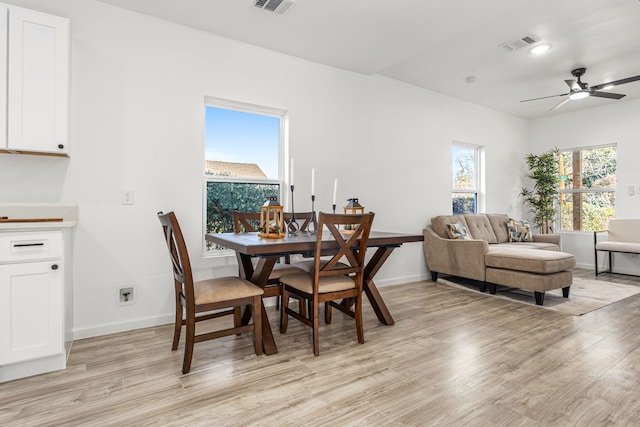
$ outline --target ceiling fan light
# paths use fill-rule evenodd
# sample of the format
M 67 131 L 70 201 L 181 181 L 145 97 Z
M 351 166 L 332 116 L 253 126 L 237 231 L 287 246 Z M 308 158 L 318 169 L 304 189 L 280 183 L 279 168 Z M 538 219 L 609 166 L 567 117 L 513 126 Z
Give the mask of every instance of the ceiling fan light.
M 548 51 L 551 47 L 549 44 L 540 44 L 530 49 L 530 53 L 534 55 L 539 55 L 544 53 Z
M 589 96 L 590 95 L 589 91 L 577 91 L 572 93 L 571 93 L 569 97 L 572 100 L 576 100 L 583 99 Z

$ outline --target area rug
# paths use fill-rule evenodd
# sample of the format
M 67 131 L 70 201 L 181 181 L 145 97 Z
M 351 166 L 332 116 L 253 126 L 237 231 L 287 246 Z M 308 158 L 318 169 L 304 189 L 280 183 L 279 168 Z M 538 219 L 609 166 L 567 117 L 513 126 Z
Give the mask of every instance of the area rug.
M 445 279 L 439 278 L 438 283 L 497 298 L 501 298 L 572 315 L 579 316 L 623 300 L 640 293 L 640 286 L 636 286 L 574 277 L 570 292 L 569 298 L 563 298 L 561 289 L 546 292 L 543 306 L 536 306 L 533 291 L 523 290 L 499 286 L 496 295 L 491 295 L 488 290 L 482 294 L 478 289 L 479 281 L 449 276 Z

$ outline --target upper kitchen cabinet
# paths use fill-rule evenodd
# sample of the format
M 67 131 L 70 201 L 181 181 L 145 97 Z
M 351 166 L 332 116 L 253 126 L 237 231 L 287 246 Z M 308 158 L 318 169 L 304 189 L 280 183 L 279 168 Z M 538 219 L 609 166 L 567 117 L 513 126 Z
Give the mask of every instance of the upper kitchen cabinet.
M 70 48 L 68 19 L 0 3 L 0 152 L 60 156 L 69 157 L 68 116 L 69 82 L 69 54 Z

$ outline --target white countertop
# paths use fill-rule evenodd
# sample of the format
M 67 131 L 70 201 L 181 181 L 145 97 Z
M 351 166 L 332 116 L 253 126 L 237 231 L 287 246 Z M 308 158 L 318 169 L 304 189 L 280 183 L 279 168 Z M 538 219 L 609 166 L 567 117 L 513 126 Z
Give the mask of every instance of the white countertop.
M 33 222 L 14 222 L 0 223 L 0 231 L 17 230 L 21 230 L 28 229 L 26 230 L 49 229 L 71 228 L 76 225 L 76 221 L 66 221 L 55 221 Z
M 23 222 L 0 222 L 0 231 L 50 229 L 71 228 L 77 225 L 77 206 L 73 205 L 37 205 L 0 205 L 0 217 L 7 217 L 10 219 L 52 218 L 62 218 L 62 221 Z

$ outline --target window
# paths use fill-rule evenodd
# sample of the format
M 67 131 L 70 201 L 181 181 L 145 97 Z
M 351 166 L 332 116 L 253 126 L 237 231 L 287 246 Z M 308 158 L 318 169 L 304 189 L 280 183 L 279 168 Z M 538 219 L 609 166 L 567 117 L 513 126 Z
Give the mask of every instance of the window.
M 559 188 L 560 220 L 561 230 L 590 231 L 605 229 L 609 219 L 615 217 L 615 199 L 617 163 L 616 156 L 616 146 L 602 146 L 560 151 L 560 180 Z
M 452 163 L 452 214 L 477 213 L 479 200 L 480 188 L 480 147 L 472 145 L 459 143 L 454 143 L 452 147 L 451 155 Z
M 281 201 L 280 164 L 283 149 L 285 112 L 278 110 L 212 98 L 205 98 L 205 164 L 204 168 L 205 198 L 205 233 L 234 231 L 232 211 L 257 212 L 268 196 L 275 196 Z M 207 243 L 206 250 L 217 250 L 224 249 Z

